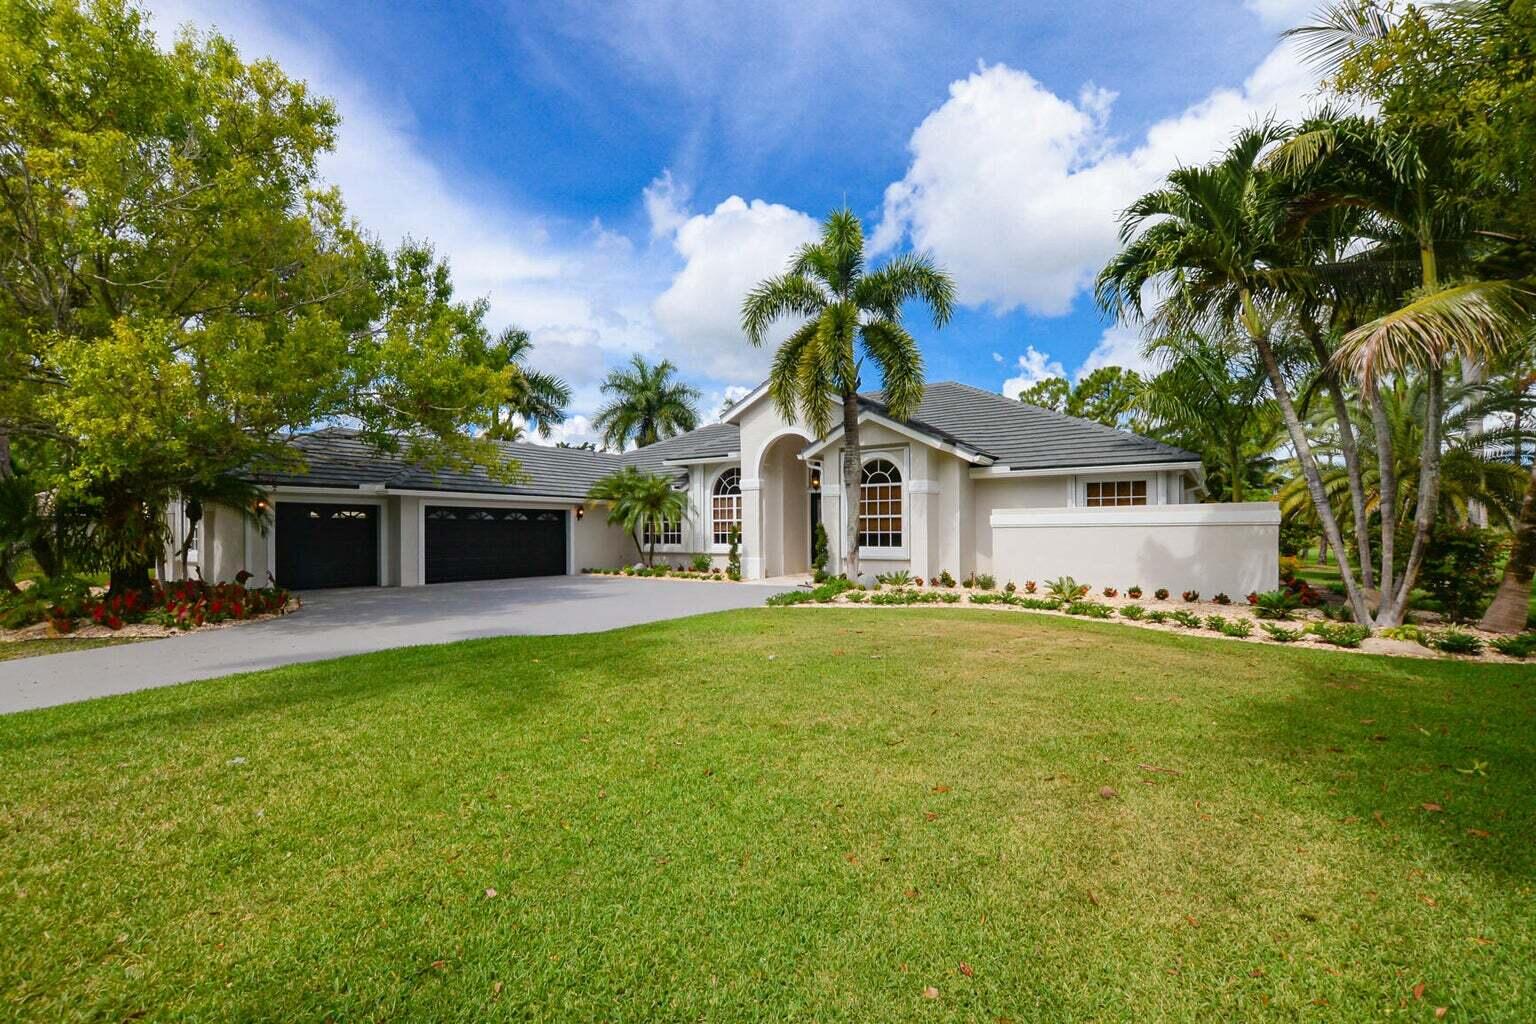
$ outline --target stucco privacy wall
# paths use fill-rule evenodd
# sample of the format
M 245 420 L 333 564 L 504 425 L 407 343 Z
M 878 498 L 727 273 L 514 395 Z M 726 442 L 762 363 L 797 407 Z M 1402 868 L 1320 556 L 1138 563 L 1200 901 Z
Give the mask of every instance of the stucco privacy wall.
M 1097 588 L 1139 585 L 1149 591 L 1162 586 L 1175 593 L 1195 588 L 1207 596 L 1223 592 L 1237 599 L 1251 592 L 1272 590 L 1278 586 L 1279 509 L 1274 503 L 1240 503 L 1236 504 L 1168 505 L 1106 509 L 996 509 L 990 517 L 994 573 L 1001 581 L 1047 580 L 1066 575 Z

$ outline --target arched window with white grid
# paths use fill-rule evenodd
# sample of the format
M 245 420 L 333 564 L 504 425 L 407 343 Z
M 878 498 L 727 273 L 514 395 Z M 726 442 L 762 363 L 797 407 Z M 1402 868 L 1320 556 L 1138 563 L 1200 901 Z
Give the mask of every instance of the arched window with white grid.
M 741 477 L 737 468 L 727 470 L 718 477 L 712 488 L 711 505 L 712 539 L 714 544 L 723 545 L 729 544 L 734 530 L 739 529 L 742 515 L 742 500 Z
M 864 465 L 861 478 L 858 527 L 860 547 L 873 548 L 898 548 L 902 546 L 903 512 L 902 479 L 899 469 L 891 461 L 876 458 Z

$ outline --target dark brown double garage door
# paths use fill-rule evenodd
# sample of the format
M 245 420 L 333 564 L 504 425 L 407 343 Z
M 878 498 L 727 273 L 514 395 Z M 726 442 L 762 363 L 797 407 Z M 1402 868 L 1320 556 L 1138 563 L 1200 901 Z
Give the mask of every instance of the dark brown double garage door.
M 427 583 L 496 579 L 565 574 L 567 561 L 566 512 L 562 510 L 490 508 L 427 505 L 425 509 L 425 570 Z M 279 584 L 295 590 L 379 585 L 380 513 L 379 506 L 279 501 L 276 510 L 276 572 Z
M 425 567 L 427 583 L 497 579 L 565 574 L 566 570 L 566 512 L 562 510 L 439 506 L 428 505 L 425 509 Z

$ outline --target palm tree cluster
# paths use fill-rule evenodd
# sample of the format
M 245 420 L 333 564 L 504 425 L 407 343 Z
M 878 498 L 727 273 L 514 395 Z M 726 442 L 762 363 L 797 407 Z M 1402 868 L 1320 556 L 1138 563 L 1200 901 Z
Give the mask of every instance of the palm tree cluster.
M 1327 105 L 1296 125 L 1269 120 L 1241 129 L 1224 155 L 1207 165 L 1181 167 L 1123 212 L 1121 247 L 1097 278 L 1099 303 L 1123 321 L 1142 326 L 1168 370 L 1143 391 L 1142 406 L 1161 426 L 1195 430 L 1197 446 L 1224 475 L 1232 498 L 1244 494 L 1253 457 L 1283 435 L 1293 453 L 1295 479 L 1280 491 L 1289 514 L 1314 522 L 1324 542 L 1337 552 L 1347 599 L 1357 621 L 1389 626 L 1402 622 L 1436 522 L 1491 523 L 1513 529 L 1516 543 L 1502 591 L 1484 622 L 1486 629 L 1523 630 L 1536 546 L 1536 515 L 1518 458 L 1498 462 L 1500 452 L 1520 452 L 1528 421 L 1536 261 L 1530 239 L 1503 212 L 1498 193 L 1531 192 L 1529 165 L 1522 181 L 1486 172 L 1474 146 L 1452 124 L 1414 115 L 1392 99 L 1425 79 L 1418 71 L 1396 73 L 1394 61 L 1421 60 L 1423 33 L 1467 30 L 1466 8 L 1506 4 L 1456 4 L 1442 19 L 1410 9 L 1402 18 L 1367 2 L 1322 11 L 1319 24 L 1295 31 L 1341 92 L 1386 75 L 1375 110 Z

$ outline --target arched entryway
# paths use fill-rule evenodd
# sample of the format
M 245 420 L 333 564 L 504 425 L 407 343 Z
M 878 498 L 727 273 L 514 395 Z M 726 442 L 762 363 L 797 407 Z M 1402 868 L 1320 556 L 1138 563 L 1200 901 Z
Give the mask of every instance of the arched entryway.
M 810 572 L 813 501 L 811 495 L 812 469 L 798 457 L 811 439 L 799 433 L 786 433 L 774 439 L 764 448 L 761 456 L 758 477 L 761 482 L 760 503 L 763 575 L 770 577 Z

